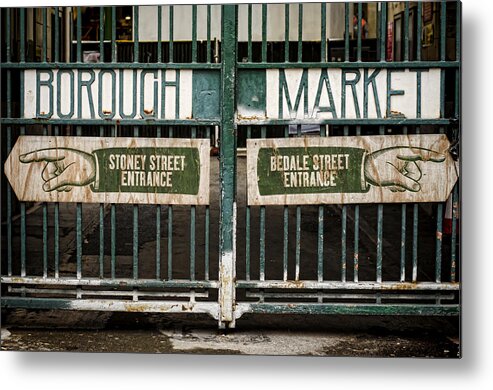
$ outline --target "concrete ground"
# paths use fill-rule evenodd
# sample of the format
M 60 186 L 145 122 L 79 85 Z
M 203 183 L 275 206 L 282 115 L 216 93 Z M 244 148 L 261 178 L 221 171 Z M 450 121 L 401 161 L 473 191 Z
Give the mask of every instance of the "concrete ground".
M 113 352 L 151 353 L 277 355 L 327 356 L 458 358 L 460 354 L 458 334 L 459 328 L 457 319 L 410 317 L 320 316 L 313 317 L 299 316 L 247 316 L 237 323 L 237 329 L 226 332 L 218 330 L 215 321 L 205 316 L 198 315 L 188 316 L 129 313 L 71 312 L 10 310 L 3 315 L 5 321 L 2 328 L 2 350 L 31 351 Z

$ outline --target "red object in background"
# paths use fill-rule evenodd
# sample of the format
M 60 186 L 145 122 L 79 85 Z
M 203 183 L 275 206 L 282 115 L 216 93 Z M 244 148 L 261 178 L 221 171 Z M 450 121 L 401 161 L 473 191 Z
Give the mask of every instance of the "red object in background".
M 446 205 L 445 209 L 445 213 L 443 223 L 443 233 L 448 235 L 452 235 L 453 216 L 455 212 L 456 220 L 455 219 L 456 226 L 456 231 L 459 235 L 459 222 L 458 218 L 459 216 L 458 203 L 454 209 L 453 200 L 452 202 L 453 195 L 451 194 L 448 199 Z
M 425 23 L 432 22 L 433 18 L 433 3 L 431 2 L 423 2 L 423 8 L 422 12 L 423 16 L 423 20 Z
M 386 61 L 393 61 L 393 22 L 389 22 L 387 26 L 387 33 L 386 52 Z

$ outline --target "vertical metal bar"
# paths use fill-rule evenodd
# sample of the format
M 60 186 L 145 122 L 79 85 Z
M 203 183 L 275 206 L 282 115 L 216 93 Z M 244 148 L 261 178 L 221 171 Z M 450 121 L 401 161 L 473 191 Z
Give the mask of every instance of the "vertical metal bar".
M 297 60 L 298 62 L 302 62 L 302 54 L 303 34 L 303 4 L 301 3 L 299 4 L 298 21 L 298 41 L 297 56 Z
M 383 205 L 378 203 L 377 210 L 377 251 L 376 274 L 376 280 L 379 284 L 382 282 L 382 267 L 383 245 Z M 379 126 L 379 131 L 380 135 L 384 135 L 385 130 L 385 126 Z
M 155 213 L 156 211 L 156 279 L 160 280 L 161 268 L 161 205 L 157 203 Z M 161 139 L 162 133 L 162 129 L 159 125 L 156 130 L 156 137 Z
M 207 5 L 207 42 L 206 47 L 207 51 L 206 58 L 206 62 L 209 63 L 211 62 L 211 5 Z
M 417 44 L 416 51 L 416 61 L 421 61 L 421 41 L 422 21 L 422 2 L 417 2 L 417 25 L 416 32 L 417 30 L 416 39 Z
M 104 220 L 105 214 L 104 209 L 104 205 L 102 202 L 99 206 L 99 264 L 100 268 L 99 272 L 100 278 L 104 278 Z M 104 127 L 100 125 L 100 137 L 104 137 Z
M 133 62 L 138 64 L 139 60 L 139 6 L 133 6 L 133 26 L 132 30 L 133 34 Z
M 377 207 L 377 251 L 376 274 L 376 281 L 381 284 L 382 281 L 382 266 L 383 244 L 383 205 L 379 204 Z M 385 32 L 387 17 L 387 4 L 382 2 L 382 7 L 380 25 L 381 30 L 380 35 L 380 61 L 385 61 L 385 47 L 386 37 Z M 385 126 L 379 126 L 379 134 L 384 136 L 385 130 Z M 377 296 L 377 303 L 380 302 L 380 298 L 381 297 Z
M 327 34 L 326 30 L 327 24 L 326 3 L 322 3 L 321 6 L 321 62 L 326 62 L 327 60 Z
M 210 206 L 206 204 L 205 211 L 205 233 L 204 242 L 205 240 L 204 249 L 205 253 L 204 266 L 204 276 L 205 280 L 209 280 L 209 262 L 210 256 L 209 252 L 210 242 Z M 211 135 L 210 127 L 206 127 L 206 135 L 207 139 L 210 139 Z
M 252 13 L 252 4 L 248 4 L 248 41 L 247 48 L 248 62 L 252 62 Z
M 456 184 L 453 191 L 452 196 L 452 220 L 451 243 L 451 272 L 450 276 L 451 282 L 456 282 L 456 254 L 457 232 L 457 219 L 459 211 L 458 208 L 459 204 L 458 191 L 458 184 Z
M 341 260 L 341 281 L 346 283 L 347 256 L 346 255 L 347 250 L 346 246 L 347 226 L 347 206 L 343 204 L 342 208 L 341 235 L 341 253 L 342 251 Z
M 195 4 L 193 5 L 192 6 L 192 63 L 196 63 L 197 61 L 197 5 Z
M 439 203 L 437 207 L 437 217 L 436 240 L 435 263 L 435 280 L 437 283 L 441 283 L 442 253 L 443 223 L 443 204 Z M 446 50 L 445 43 L 445 35 L 446 13 L 446 0 L 441 0 L 440 19 L 440 60 L 445 61 Z M 440 78 L 440 118 L 444 118 L 445 114 L 445 73 L 444 69 L 441 69 Z M 441 126 L 438 131 L 443 134 L 445 129 Z
M 192 205 L 190 209 L 190 240 L 189 244 L 190 254 L 190 280 L 195 280 L 195 245 L 196 239 L 195 241 L 196 225 L 196 206 Z M 192 139 L 196 138 L 196 127 L 191 127 L 191 137 Z
M 412 281 L 415 282 L 417 281 L 418 257 L 418 238 L 419 240 L 418 234 L 419 228 L 418 230 L 419 218 L 419 207 L 417 203 L 413 204 L 413 238 L 412 261 Z M 418 99 L 418 117 L 420 117 L 420 113 L 421 111 L 420 106 L 421 102 Z M 421 51 L 422 50 L 418 49 L 417 58 L 421 58 Z M 420 134 L 420 128 L 419 125 L 416 129 L 416 134 Z M 422 3 L 418 3 L 418 6 Z M 419 7 L 418 9 L 418 15 L 419 13 Z
M 139 207 L 136 203 L 133 206 L 133 262 L 132 260 L 133 266 L 133 278 L 136 279 L 138 278 L 139 253 Z M 137 138 L 139 135 L 139 126 L 134 126 L 134 132 L 133 136 Z
M 174 7 L 173 5 L 169 5 L 169 62 L 174 62 L 174 49 L 173 45 L 174 35 Z
M 317 281 L 322 282 L 324 275 L 324 255 L 324 214 L 325 208 L 324 204 L 319 206 L 318 221 L 318 242 L 317 253 L 318 257 L 317 262 Z M 324 137 L 328 136 L 328 132 L 327 125 L 320 125 L 320 137 Z M 318 303 L 323 303 L 323 297 L 321 291 L 318 298 Z
M 99 43 L 100 61 L 103 62 L 105 61 L 104 50 L 104 38 L 105 34 L 104 25 L 104 7 L 100 7 L 99 12 Z
M 21 238 L 21 276 L 26 276 L 26 212 L 25 203 L 21 201 L 20 205 L 21 217 L 21 224 L 20 228 Z M 21 7 L 20 12 L 20 61 L 21 63 L 25 62 L 25 42 L 26 38 L 25 35 L 26 31 L 25 24 L 25 9 Z M 23 113 L 24 111 L 24 74 L 22 71 L 20 74 L 20 112 Z M 25 126 L 20 126 L 20 135 L 25 135 Z
M 221 93 L 224 100 L 221 106 L 221 137 L 220 160 L 221 183 L 220 234 L 220 287 L 219 291 L 220 313 L 219 320 L 222 325 L 225 321 L 234 327 L 234 318 L 233 307 L 235 296 L 235 263 L 236 203 L 234 187 L 235 180 L 236 140 L 236 135 L 234 119 L 235 115 L 235 108 L 234 103 L 237 53 L 237 5 L 222 5 L 222 54 Z
M 347 1 L 345 4 L 345 30 L 344 34 L 345 42 L 345 62 L 349 62 L 349 47 L 350 43 L 349 38 L 350 40 L 349 23 L 349 4 Z
M 82 204 L 77 202 L 76 209 L 76 243 L 77 273 L 77 277 L 79 280 L 82 276 Z
M 284 225 L 283 246 L 283 280 L 287 281 L 288 277 L 288 251 L 289 237 L 288 239 L 289 225 L 288 218 L 289 214 L 289 210 L 288 206 L 284 206 L 284 216 L 283 214 L 284 221 Z
M 82 276 L 82 204 L 77 202 L 76 207 L 76 267 L 77 279 L 80 279 Z M 80 63 L 82 60 L 81 46 L 82 36 L 82 27 L 81 6 L 76 7 L 77 12 L 76 29 L 76 61 Z M 78 137 L 82 136 L 82 130 L 81 126 L 76 126 L 76 134 Z M 81 103 L 79 100 L 79 113 L 80 111 Z
M 460 61 L 461 59 L 461 9 L 462 5 L 461 1 L 457 0 L 456 3 L 456 45 L 455 49 L 456 57 L 456 61 Z M 458 96 L 459 98 L 458 90 L 456 90 L 457 102 L 459 101 Z M 459 73 L 459 69 L 457 69 L 457 73 Z
M 157 15 L 157 62 L 160 63 L 162 62 L 162 6 L 158 4 L 157 10 L 158 14 Z
M 54 12 L 55 16 L 54 21 L 54 61 L 57 62 L 59 61 L 59 45 L 60 47 L 59 38 L 60 33 L 59 16 L 59 7 L 54 7 Z
M 116 275 L 116 208 L 115 204 L 111 204 L 110 208 L 111 230 L 111 278 L 115 279 Z
M 341 281 L 346 283 L 347 275 L 346 277 L 347 267 L 347 209 L 347 205 L 342 205 L 341 228 Z M 348 126 L 344 126 L 343 131 L 346 138 L 349 134 L 349 130 Z
M 401 251 L 400 256 L 400 281 L 403 282 L 405 281 L 405 271 L 406 249 L 406 212 L 407 206 L 408 205 L 404 204 L 401 207 L 401 243 L 400 247 Z
M 250 280 L 250 271 L 251 251 L 250 253 L 251 247 L 251 209 L 248 204 L 246 207 L 246 239 L 245 258 L 246 280 Z M 251 126 L 247 126 L 247 133 L 246 138 L 249 139 L 251 138 Z
M 172 280 L 172 274 L 173 252 L 172 253 L 173 246 L 173 206 L 168 204 L 168 224 L 167 228 L 168 238 L 168 245 L 167 243 L 168 248 L 167 259 L 168 263 L 167 268 L 168 266 L 168 280 Z M 168 129 L 168 137 L 173 139 L 173 127 L 170 126 Z
M 104 278 L 104 218 L 105 216 L 104 205 L 102 202 L 99 206 L 99 270 L 99 274 L 100 278 Z M 99 24 L 100 22 L 99 31 L 99 41 L 100 61 L 103 62 L 105 61 L 104 39 L 105 35 L 105 23 L 104 18 L 105 16 L 104 7 L 100 7 L 99 12 Z M 100 137 L 104 137 L 104 126 L 100 126 Z
M 111 278 L 115 279 L 116 275 L 116 206 L 113 202 L 110 207 L 111 230 L 111 259 L 110 263 L 111 271 Z M 117 130 L 116 126 L 112 128 L 113 137 L 117 137 Z
M 446 60 L 446 8 L 447 0 L 441 0 L 440 17 L 440 58 L 441 62 Z
M 263 63 L 267 62 L 267 4 L 262 4 L 262 37 L 261 56 L 261 60 Z
M 457 233 L 457 226 L 459 214 L 459 192 L 458 188 L 459 184 L 456 184 L 453 191 L 452 200 L 452 221 L 451 244 L 451 269 L 450 278 L 451 282 L 456 282 L 456 265 L 457 257 L 456 253 Z M 460 1 L 456 1 L 456 34 L 455 57 L 456 61 L 461 61 L 461 7 L 462 5 Z M 456 69 L 455 74 L 455 83 L 454 106 L 454 114 L 456 118 L 460 118 L 460 92 L 461 80 L 460 69 Z M 460 121 L 459 119 L 459 138 L 460 136 Z
M 284 211 L 283 217 L 284 221 L 283 248 L 283 280 L 287 281 L 288 277 L 288 255 L 289 241 L 288 243 L 289 237 L 289 208 L 285 204 L 283 212 Z M 289 139 L 289 125 L 286 125 L 284 131 L 284 137 Z
M 25 46 L 26 36 L 25 13 L 26 9 L 22 7 L 19 11 L 19 16 L 20 38 L 20 61 L 21 63 L 25 62 Z
M 296 207 L 296 236 L 295 267 L 295 280 L 299 280 L 300 274 L 301 251 L 301 208 L 298 204 Z M 297 137 L 301 137 L 301 125 L 297 125 Z
M 418 204 L 414 204 L 413 211 L 413 243 L 412 266 L 412 281 L 415 282 L 417 281 L 417 276 L 418 256 L 418 234 L 419 228 L 418 230 L 419 216 L 419 208 Z
M 324 234 L 324 205 L 318 207 L 318 226 L 317 249 L 317 257 L 318 255 L 317 264 L 317 279 L 319 282 L 323 281 L 323 256 L 324 250 L 323 252 Z
M 443 225 L 443 203 L 439 203 L 437 209 L 437 218 L 436 241 L 436 250 L 435 273 L 435 280 L 438 284 L 441 282 L 442 254 L 442 247 Z
M 260 209 L 260 280 L 265 280 L 265 212 L 266 214 L 265 206 L 261 206 Z M 266 127 L 262 125 L 261 130 L 261 137 L 262 139 L 266 138 Z
M 6 22 L 5 39 L 6 61 L 7 63 L 11 62 L 11 8 L 7 8 L 5 9 L 6 17 Z M 7 95 L 7 99 L 10 99 L 11 97 L 8 93 Z M 10 75 L 10 71 L 8 71 L 9 73 Z M 8 116 L 10 117 L 9 113 Z
M 47 60 L 47 45 L 48 41 L 47 36 L 47 8 L 43 6 L 42 11 L 42 21 L 43 19 L 42 34 L 43 39 L 42 46 L 42 62 L 46 62 Z
M 76 264 L 77 279 L 80 279 L 82 276 L 82 203 L 77 203 L 76 206 L 76 258 L 77 266 Z M 81 126 L 76 126 L 76 135 L 80 138 L 82 135 L 82 130 Z M 78 19 L 80 15 L 78 12 Z M 79 57 L 79 50 L 77 56 Z
M 353 281 L 358 283 L 359 279 L 359 210 L 359 205 L 355 205 L 354 212 L 354 255 L 353 259 L 354 269 Z
M 358 14 L 357 23 L 358 23 L 357 28 L 357 61 L 360 62 L 361 60 L 361 56 L 362 36 L 362 4 L 360 1 L 357 6 L 358 10 Z
M 43 276 L 45 279 L 48 275 L 48 214 L 47 203 L 43 201 L 43 225 L 42 229 L 43 233 Z M 43 136 L 48 136 L 48 130 L 46 124 L 43 127 Z M 46 54 L 44 52 L 44 57 Z
M 290 27 L 289 18 L 290 4 L 286 3 L 288 4 L 285 4 L 285 35 L 284 60 L 285 62 L 289 62 L 290 40 L 289 33 Z
M 400 250 L 401 248 L 400 255 L 400 281 L 403 282 L 405 281 L 405 273 L 406 251 L 406 241 L 407 209 L 407 205 L 402 203 L 401 208 L 401 237 Z M 407 135 L 408 131 L 407 126 L 403 126 L 403 134 Z
M 295 264 L 295 280 L 299 280 L 300 276 L 300 272 L 301 252 L 301 208 L 300 206 L 296 206 L 296 241 Z
M 387 15 L 387 11 L 388 3 L 384 2 L 381 3 L 382 7 L 381 13 L 380 32 L 380 61 L 385 61 L 386 57 L 386 37 Z
M 378 223 L 377 230 L 377 258 L 376 275 L 376 279 L 378 283 L 382 282 L 382 245 L 383 223 L 383 205 L 379 204 L 377 212 L 378 218 L 377 225 Z
M 60 235 L 59 234 L 59 204 L 57 201 L 54 205 L 54 258 L 55 278 L 59 278 L 59 239 Z M 59 126 L 55 126 L 54 131 L 54 135 L 57 136 L 59 135 Z M 58 46 L 55 51 L 58 52 Z
M 77 49 L 76 58 L 77 62 L 82 62 L 81 48 L 82 34 L 81 36 L 82 26 L 81 7 L 79 6 L 77 7 L 76 8 L 77 12 L 76 29 L 76 51 Z
M 408 61 L 409 59 L 409 1 L 405 2 L 404 23 L 404 61 Z
M 355 205 L 354 212 L 354 259 L 353 257 L 354 270 L 353 281 L 358 283 L 359 279 L 359 216 L 360 212 L 359 205 Z M 359 136 L 361 135 L 361 126 L 356 126 L 356 135 Z
M 7 186 L 7 250 L 8 272 L 8 276 L 12 276 L 12 189 L 9 183 Z M 11 9 L 6 7 L 6 31 L 5 35 L 6 43 L 6 62 L 11 62 Z M 6 86 L 7 110 L 6 114 L 9 119 L 12 115 L 11 110 L 12 101 L 11 74 L 11 70 L 7 70 L 6 76 Z M 7 155 L 10 154 L 12 147 L 12 130 L 11 126 L 7 126 Z
M 111 10 L 111 21 L 112 37 L 111 46 L 112 58 L 112 62 L 117 62 L 117 49 L 116 42 L 117 38 L 116 33 L 116 7 L 112 5 Z

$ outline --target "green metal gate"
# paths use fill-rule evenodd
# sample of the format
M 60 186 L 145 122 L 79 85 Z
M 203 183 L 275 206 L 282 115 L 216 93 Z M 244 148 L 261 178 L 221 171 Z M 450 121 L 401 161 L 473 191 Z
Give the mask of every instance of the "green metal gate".
M 388 3 L 252 5 L 127 7 L 131 12 L 115 7 L 99 7 L 91 10 L 100 19 L 95 40 L 87 40 L 82 7 L 74 7 L 73 13 L 58 7 L 33 10 L 2 9 L 2 126 L 3 162 L 19 135 L 172 138 L 203 138 L 218 141 L 219 157 L 211 157 L 210 206 L 33 203 L 18 202 L 6 180 L 2 207 L 2 307 L 178 313 L 207 313 L 217 320 L 220 327 L 234 327 L 237 319 L 248 313 L 443 315 L 458 315 L 460 307 L 458 216 L 459 188 L 457 183 L 453 191 L 450 232 L 444 232 L 445 203 L 432 204 L 249 206 L 246 201 L 246 175 L 243 148 L 246 139 L 300 137 L 309 129 L 316 137 L 403 134 L 447 134 L 457 151 L 460 120 L 460 2 L 442 1 L 438 3 L 403 3 L 401 13 L 390 23 Z M 273 69 L 335 69 L 350 71 L 360 69 L 440 69 L 440 117 L 436 119 L 411 119 L 390 115 L 377 119 L 343 117 L 313 121 L 309 119 L 263 119 L 238 115 L 237 103 L 245 89 L 256 87 L 244 83 L 247 74 Z M 175 78 L 165 78 L 163 89 L 177 87 L 180 72 L 192 71 L 195 85 L 202 85 L 207 98 L 192 108 L 192 116 L 168 118 L 62 118 L 24 118 L 24 76 L 29 69 L 105 70 L 124 69 L 171 72 Z M 328 14 L 339 11 L 343 21 L 343 39 L 329 40 L 327 27 L 335 20 Z M 156 24 L 155 37 L 149 41 L 139 40 L 139 34 L 151 20 L 141 20 L 143 11 Z M 374 38 L 362 28 L 363 10 L 373 10 Z M 429 45 L 439 47 L 436 56 L 422 46 L 430 23 L 437 33 Z M 119 30 L 126 22 L 131 20 L 131 41 L 118 39 Z M 320 35 L 315 39 L 303 36 L 308 24 L 317 22 Z M 183 27 L 183 14 L 188 18 L 190 39 L 176 38 Z M 285 30 L 273 37 L 274 26 L 282 22 Z M 215 18 L 220 15 L 220 32 L 215 38 Z M 85 61 L 96 52 L 97 63 Z M 389 45 L 395 52 L 389 57 Z

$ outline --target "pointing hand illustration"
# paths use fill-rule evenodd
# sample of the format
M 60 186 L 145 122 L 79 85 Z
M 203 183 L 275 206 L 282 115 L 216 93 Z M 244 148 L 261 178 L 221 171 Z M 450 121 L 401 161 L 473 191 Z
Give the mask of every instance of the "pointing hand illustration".
M 422 173 L 419 162 L 432 162 L 439 163 L 445 160 L 445 155 L 429 149 L 413 147 L 392 147 L 379 150 L 367 156 L 364 167 L 365 178 L 368 183 L 376 186 L 387 187 L 393 192 L 403 192 L 407 190 L 413 192 L 418 192 L 422 188 L 418 181 L 422 178 Z
M 90 154 L 75 149 L 65 148 L 46 148 L 20 155 L 19 160 L 24 163 L 44 162 L 46 164 L 42 172 L 42 177 L 44 181 L 43 190 L 49 192 L 56 190 L 59 191 L 70 191 L 73 186 L 84 186 L 94 181 L 96 176 L 96 163 L 94 157 Z

